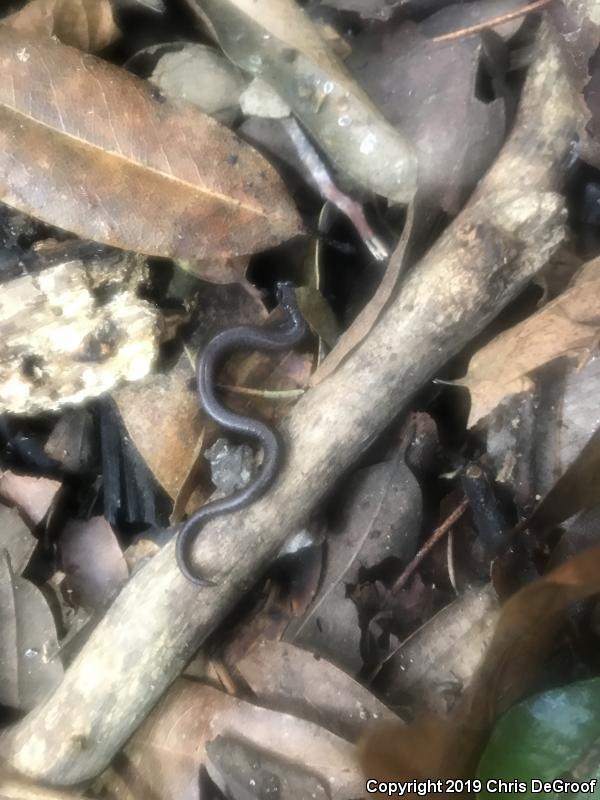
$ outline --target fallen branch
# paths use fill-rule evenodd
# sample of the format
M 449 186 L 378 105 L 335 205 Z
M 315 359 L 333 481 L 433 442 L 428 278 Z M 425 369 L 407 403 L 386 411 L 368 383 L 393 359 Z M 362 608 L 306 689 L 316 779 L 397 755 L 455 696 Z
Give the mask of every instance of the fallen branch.
M 289 458 L 274 490 L 244 513 L 216 520 L 207 527 L 194 553 L 203 571 L 219 583 L 201 591 L 187 583 L 177 570 L 171 543 L 127 584 L 66 674 L 61 686 L 41 706 L 2 736 L 2 753 L 17 769 L 47 781 L 64 784 L 79 782 L 97 774 L 109 762 L 205 638 L 263 572 L 287 536 L 296 530 L 367 446 L 396 417 L 414 393 L 491 320 L 545 264 L 564 236 L 565 211 L 562 198 L 555 193 L 564 178 L 565 157 L 577 123 L 577 112 L 555 46 L 544 36 L 541 51 L 528 77 L 514 134 L 469 204 L 407 278 L 402 291 L 366 339 L 330 378 L 307 393 L 291 414 L 286 429 Z

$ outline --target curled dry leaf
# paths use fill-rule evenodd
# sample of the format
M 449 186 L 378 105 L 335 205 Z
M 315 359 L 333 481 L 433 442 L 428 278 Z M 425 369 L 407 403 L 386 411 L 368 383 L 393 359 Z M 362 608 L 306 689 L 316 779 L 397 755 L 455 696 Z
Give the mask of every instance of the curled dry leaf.
M 299 218 L 278 175 L 263 157 L 218 123 L 185 102 L 167 100 L 149 84 L 123 70 L 50 39 L 34 39 L 0 27 L 0 70 L 4 76 L 0 89 L 0 199 L 21 210 L 81 236 L 122 248 L 154 255 L 186 259 L 238 255 L 274 245 L 300 232 Z
M 201 0 L 188 0 L 189 4 L 209 23 L 224 50 L 234 62 L 252 74 L 261 77 L 274 88 L 312 135 L 341 174 L 349 177 L 362 187 L 401 203 L 410 202 L 416 189 L 417 171 L 416 157 L 409 141 L 389 123 L 363 90 L 352 79 L 341 62 L 333 53 L 303 10 L 292 0 Z
M 600 259 L 594 259 L 581 269 L 571 287 L 535 314 L 496 337 L 471 358 L 466 376 L 459 382 L 468 388 L 471 394 L 470 427 L 493 410 L 506 396 L 531 389 L 530 373 L 553 360 L 563 356 L 581 356 L 589 353 L 598 340 L 600 325 L 597 310 L 600 293 Z
M 370 777 L 398 781 L 418 779 L 472 776 L 490 727 L 498 716 L 520 698 L 548 653 L 570 605 L 600 591 L 600 547 L 586 551 L 516 593 L 503 608 L 490 643 L 467 691 L 453 714 L 447 717 L 425 716 L 406 726 L 392 723 L 373 731 L 362 742 L 361 759 L 365 773 Z
M 107 47 L 119 38 L 120 32 L 114 17 L 111 0 L 32 0 L 18 12 L 5 18 L 2 22 L 17 31 L 28 36 L 35 37 L 44 35 L 57 37 L 63 43 L 88 52 L 97 52 Z

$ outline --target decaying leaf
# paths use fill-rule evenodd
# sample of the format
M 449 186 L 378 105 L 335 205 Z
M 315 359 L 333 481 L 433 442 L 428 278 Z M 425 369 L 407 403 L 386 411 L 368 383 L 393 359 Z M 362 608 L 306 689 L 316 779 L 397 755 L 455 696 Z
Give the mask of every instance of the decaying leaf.
M 73 602 L 93 611 L 101 611 L 106 608 L 128 579 L 129 573 L 126 561 L 112 528 L 103 517 L 93 517 L 86 521 L 70 520 L 60 534 L 59 543 L 62 566 L 65 576 L 65 588 L 72 593 Z
M 362 762 L 365 773 L 370 777 L 399 781 L 418 779 L 472 776 L 489 728 L 498 716 L 521 697 L 548 652 L 563 621 L 566 610 L 573 603 L 600 591 L 600 547 L 586 551 L 516 593 L 503 607 L 491 641 L 468 689 L 452 715 L 445 717 L 425 716 L 406 726 L 391 723 L 367 736 L 362 743 Z
M 45 35 L 57 37 L 63 44 L 72 46 L 88 52 L 97 52 L 107 47 L 119 38 L 120 32 L 114 17 L 111 0 L 32 0 L 19 11 L 3 19 L 2 23 L 21 33 L 34 38 Z
M 168 97 L 180 98 L 193 103 L 202 111 L 228 126 L 234 122 L 240 111 L 239 98 L 247 83 L 242 73 L 215 49 L 204 45 L 190 42 L 176 43 L 164 44 L 141 51 L 135 58 L 147 53 L 159 56 L 153 71 L 149 79 Z
M 33 536 L 29 528 L 23 520 L 16 509 L 0 505 L 0 552 L 7 552 L 15 575 L 20 575 L 25 568 L 37 544 L 37 540 Z
M 403 4 L 403 0 L 323 0 L 323 5 L 342 10 L 356 12 L 366 19 L 373 19 L 381 21 L 388 21 L 392 16 L 396 8 Z
M 153 86 L 118 68 L 49 39 L 34 39 L 0 26 L 0 69 L 5 78 L 0 89 L 0 199 L 23 211 L 86 238 L 148 254 L 184 258 L 238 255 L 277 244 L 301 231 L 298 216 L 278 175 L 262 157 L 215 121 L 182 101 L 166 101 Z
M 596 259 L 583 266 L 570 288 L 535 314 L 496 337 L 474 355 L 470 362 L 467 374 L 460 382 L 468 388 L 471 394 L 470 427 L 491 411 L 506 397 L 532 388 L 530 373 L 553 360 L 563 356 L 581 356 L 589 353 L 598 340 L 600 323 L 597 307 L 600 293 L 600 259 Z
M 138 380 L 149 372 L 157 351 L 160 331 L 158 309 L 135 295 L 134 287 L 125 287 L 102 305 L 97 303 L 97 293 L 90 284 L 89 271 L 83 262 L 74 260 L 51 267 L 38 274 L 19 277 L 4 285 L 0 297 L 0 411 L 16 413 L 45 412 L 98 395 L 123 380 Z M 3 34 L 0 30 L 0 48 Z
M 549 8 L 548 13 L 557 33 L 557 39 L 563 51 L 565 69 L 570 78 L 584 113 L 580 115 L 579 140 L 579 151 L 584 159 L 597 167 L 600 163 L 600 111 L 599 96 L 600 72 L 598 65 L 597 49 L 600 42 L 600 21 L 595 3 L 579 2 L 566 2 L 562 0 Z
M 207 744 L 219 737 L 242 741 L 251 748 L 255 748 L 274 759 L 307 771 L 324 783 L 332 800 L 343 800 L 361 796 L 364 781 L 355 765 L 353 745 L 315 724 L 287 714 L 280 713 L 256 706 L 192 681 L 180 679 L 134 736 L 125 749 L 126 758 L 110 777 L 109 797 L 134 798 L 150 784 L 159 797 L 178 797 L 184 800 L 199 800 L 199 769 L 206 761 Z
M 30 710 L 58 685 L 62 677 L 63 668 L 56 656 L 57 642 L 54 620 L 43 595 L 38 588 L 28 581 L 14 574 L 9 555 L 4 550 L 0 555 L 0 703 L 16 709 Z
M 358 612 L 352 599 L 347 596 L 347 587 L 357 584 L 360 570 L 374 567 L 387 558 L 394 557 L 408 560 L 413 555 L 421 525 L 422 501 L 419 485 L 404 460 L 404 448 L 400 447 L 391 459 L 360 471 L 345 485 L 346 499 L 343 503 L 343 518 L 328 535 L 324 573 L 318 593 L 307 612 L 288 626 L 286 639 L 329 658 L 353 673 L 357 673 L 362 665 L 360 650 L 361 631 L 358 622 Z
M 498 615 L 498 600 L 492 586 L 469 589 L 452 603 L 440 611 L 401 644 L 385 662 L 377 679 L 377 688 L 386 701 L 393 706 L 400 704 L 413 708 L 444 713 L 453 708 L 461 694 L 469 684 L 482 655 L 489 644 Z
M 487 0 L 483 3 L 454 3 L 447 6 L 443 4 L 439 11 L 426 18 L 420 26 L 422 32 L 429 37 L 437 37 L 463 30 L 472 26 L 484 24 L 505 16 L 516 10 L 521 10 L 521 15 L 496 25 L 492 28 L 503 37 L 513 36 L 523 24 L 526 17 L 522 0 Z
M 203 419 L 200 414 L 198 399 L 193 387 L 194 373 L 188 358 L 184 355 L 169 373 L 154 375 L 143 381 L 122 386 L 113 392 L 113 396 L 125 425 L 137 449 L 154 475 L 171 497 L 175 497 L 196 460 L 196 446 L 203 428 Z M 145 413 L 139 413 L 142 407 Z
M 259 749 L 248 745 L 245 741 L 230 737 L 219 736 L 207 744 L 207 771 L 212 780 L 226 796 L 234 798 L 248 798 L 248 786 L 252 797 L 267 797 L 274 792 L 282 800 L 295 800 L 300 797 L 309 797 L 313 800 L 327 800 L 330 796 L 325 782 L 309 770 L 297 765 L 286 763 Z
M 194 0 L 187 1 L 209 23 L 224 50 L 234 62 L 247 71 L 271 84 L 314 137 L 340 173 L 351 178 L 362 187 L 401 203 L 410 201 L 416 189 L 416 159 L 410 142 L 390 125 L 368 96 L 353 80 L 300 7 L 291 0 Z
M 382 34 L 374 28 L 356 38 L 348 64 L 348 68 L 394 125 L 405 133 L 414 144 L 419 160 L 419 176 L 416 217 L 419 228 L 426 227 L 428 215 L 439 209 L 450 215 L 455 215 L 497 154 L 504 140 L 505 122 L 505 100 L 501 97 L 492 97 L 489 102 L 478 96 L 477 90 L 480 73 L 486 69 L 485 49 L 480 37 L 475 37 L 439 44 L 432 42 L 414 23 L 401 26 L 391 26 Z
M 61 487 L 61 482 L 48 478 L 13 473 L 10 469 L 0 472 L 0 498 L 17 507 L 20 513 L 32 528 L 36 527 L 47 515 Z
M 288 713 L 294 713 L 319 725 L 353 742 L 371 721 L 396 719 L 396 715 L 391 711 L 363 686 L 333 664 L 289 643 L 263 640 L 250 650 L 235 666 L 236 670 L 251 689 L 254 695 L 262 705 Z

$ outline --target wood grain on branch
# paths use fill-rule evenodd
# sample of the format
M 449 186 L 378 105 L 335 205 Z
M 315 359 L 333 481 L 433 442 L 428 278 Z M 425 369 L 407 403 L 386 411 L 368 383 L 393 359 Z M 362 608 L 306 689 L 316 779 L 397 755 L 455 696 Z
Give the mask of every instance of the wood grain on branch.
M 397 416 L 412 396 L 454 355 L 491 321 L 542 267 L 563 238 L 566 212 L 559 193 L 577 115 L 555 46 L 545 35 L 527 81 L 513 136 L 467 206 L 407 278 L 400 293 L 366 339 L 331 377 L 307 393 L 292 412 L 285 430 L 289 456 L 276 487 L 265 498 L 245 512 L 214 521 L 206 529 L 194 553 L 204 573 L 216 578 L 218 585 L 198 591 L 177 572 L 171 543 L 128 583 L 68 671 L 61 685 L 43 705 L 2 736 L 1 752 L 17 769 L 55 783 L 76 783 L 99 773 L 123 744 L 204 639 L 261 574 L 288 535 L 296 529 L 378 434 Z

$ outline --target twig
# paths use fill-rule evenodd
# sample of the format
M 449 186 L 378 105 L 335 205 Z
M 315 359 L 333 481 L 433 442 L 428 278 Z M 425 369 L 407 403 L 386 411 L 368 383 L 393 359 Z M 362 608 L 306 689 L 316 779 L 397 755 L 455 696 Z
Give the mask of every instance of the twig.
M 425 557 L 450 529 L 462 515 L 468 506 L 468 500 L 465 498 L 457 507 L 438 527 L 427 541 L 420 549 L 393 585 L 391 592 L 395 594 L 401 591 L 406 585 L 415 570 L 424 559 Z
M 361 205 L 339 189 L 333 181 L 325 165 L 315 149 L 294 118 L 283 121 L 288 134 L 297 151 L 298 155 L 306 167 L 322 195 L 341 211 L 351 222 L 361 237 L 365 245 L 376 260 L 385 261 L 390 254 L 385 244 L 375 233 L 366 219 Z
M 535 10 L 537 10 L 549 5 L 552 0 L 536 0 L 528 5 L 496 17 L 453 32 L 431 38 L 431 42 L 440 43 L 456 40 L 478 32 L 504 23 Z

